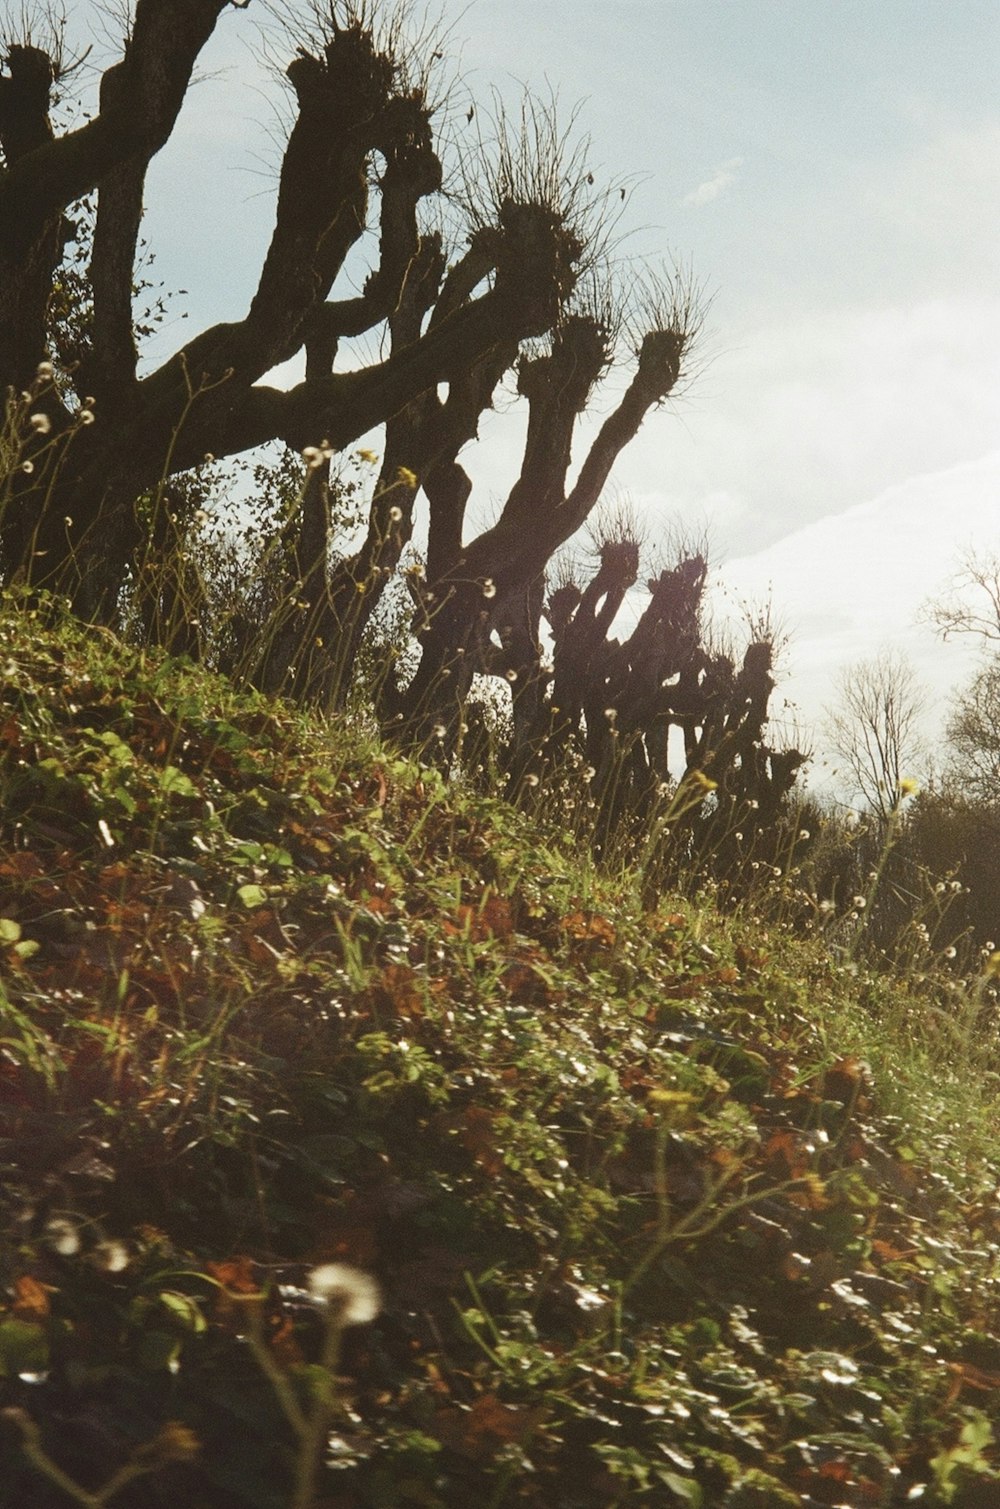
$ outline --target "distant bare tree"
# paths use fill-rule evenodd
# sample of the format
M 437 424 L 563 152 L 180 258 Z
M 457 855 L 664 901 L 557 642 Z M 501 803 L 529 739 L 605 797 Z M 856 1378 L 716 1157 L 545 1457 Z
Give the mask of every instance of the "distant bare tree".
M 1000 641 L 1000 553 L 994 552 L 982 555 L 970 548 L 961 555 L 958 568 L 946 592 L 925 604 L 924 615 L 945 640 L 955 634 L 970 634 L 989 641 Z
M 947 725 L 947 735 L 951 750 L 950 769 L 961 789 L 970 796 L 991 805 L 1000 805 L 1000 654 L 995 654 L 983 662 L 967 687 L 956 696 Z
M 965 796 L 991 805 L 1000 802 L 1000 612 L 1000 552 L 978 553 L 970 547 L 961 555 L 958 568 L 946 592 L 926 605 L 925 614 L 944 640 L 955 634 L 970 635 L 980 640 L 984 658 L 968 685 L 955 696 L 947 725 L 947 736 L 951 751 L 949 773 Z
M 900 782 L 914 773 L 914 767 L 922 755 L 918 724 L 926 698 L 908 662 L 898 652 L 882 651 L 873 658 L 861 660 L 843 670 L 838 679 L 838 700 L 826 715 L 825 731 L 833 750 L 844 763 L 854 794 L 860 797 L 881 822 L 887 821 L 899 798 Z

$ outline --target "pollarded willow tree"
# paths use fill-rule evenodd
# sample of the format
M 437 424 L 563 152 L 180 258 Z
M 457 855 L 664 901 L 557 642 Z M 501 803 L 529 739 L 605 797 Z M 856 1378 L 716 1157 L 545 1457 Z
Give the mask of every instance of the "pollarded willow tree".
M 170 138 L 200 54 L 219 23 L 243 25 L 250 0 L 134 0 L 119 58 L 101 76 L 98 104 L 84 124 L 59 132 L 52 106 L 73 67 L 56 32 L 7 34 L 0 55 L 0 383 L 8 390 L 19 464 L 8 480 L 0 526 L 2 576 L 63 592 L 85 616 L 114 623 L 125 585 L 156 569 L 158 552 L 187 525 L 172 512 L 172 534 L 157 515 L 179 506 L 163 482 L 202 462 L 281 440 L 308 460 L 299 508 L 285 523 L 278 597 L 287 607 L 263 641 L 256 672 L 261 683 L 333 706 L 344 692 L 366 626 L 413 530 L 414 503 L 422 492 L 429 512 L 426 577 L 415 583 L 421 660 L 409 685 L 387 684 L 385 716 L 418 740 L 441 721 L 452 731 L 476 670 L 515 676 L 522 708 L 539 696 L 539 625 L 545 564 L 590 514 L 622 449 L 680 379 L 699 318 L 695 289 L 668 274 L 628 301 L 614 293 L 607 244 L 622 185 L 597 188 L 582 145 L 558 127 L 552 111 L 527 103 L 520 122 L 501 121 L 493 139 L 466 141 L 456 187 L 445 188 L 437 129 L 443 118 L 427 72 L 441 52 L 427 37 L 408 42 L 401 21 L 362 0 L 311 0 L 260 7 L 284 20 L 295 113 L 283 151 L 271 242 L 244 318 L 202 330 L 152 371 L 142 370 L 136 330 L 136 263 L 148 165 Z M 459 460 L 505 377 L 513 382 L 529 413 L 520 472 L 494 525 L 468 540 L 465 515 L 473 484 Z M 382 425 L 381 470 L 365 540 L 353 556 L 334 562 L 328 490 L 330 459 Z M 87 318 L 66 361 L 51 343 L 64 259 L 87 199 L 97 207 L 87 271 Z M 628 381 L 570 478 L 573 439 L 603 374 L 624 349 L 632 360 Z M 302 354 L 305 377 L 287 390 L 267 382 L 274 367 Z M 366 336 L 380 358 L 349 365 L 356 338 Z M 370 244 L 378 247 L 358 292 L 357 260 Z M 445 236 L 458 207 L 462 230 Z
M 133 312 L 136 255 L 147 169 L 172 132 L 198 57 L 231 0 L 136 0 L 120 59 L 101 78 L 99 109 L 87 123 L 59 136 L 50 121 L 54 94 L 68 67 L 57 46 L 29 37 L 5 42 L 0 86 L 0 381 L 16 392 L 30 391 L 47 350 L 48 315 L 76 203 L 93 193 L 97 207 L 89 274 L 93 303 L 88 344 L 74 370 L 42 392 L 32 412 L 47 422 L 4 519 L 4 566 L 69 591 L 82 610 L 109 617 L 141 526 L 133 505 L 164 473 L 280 439 L 299 450 L 323 444 L 339 450 L 494 350 L 550 329 L 572 285 L 582 247 L 556 210 L 544 202 L 505 202 L 446 276 L 439 237 L 420 233 L 417 207 L 442 189 L 427 83 L 390 23 L 382 30 L 356 5 L 310 8 L 315 45 L 300 48 L 286 70 L 298 111 L 284 149 L 271 243 L 245 319 L 204 330 L 149 375 L 140 376 Z M 389 356 L 355 371 L 333 371 L 339 340 L 386 326 L 396 329 Z M 332 297 L 349 255 L 374 221 L 380 254 L 359 295 Z M 306 353 L 306 379 L 286 391 L 263 382 L 274 366 Z M 425 292 L 422 324 L 406 319 L 418 283 Z M 72 430 L 71 447 L 52 443 Z

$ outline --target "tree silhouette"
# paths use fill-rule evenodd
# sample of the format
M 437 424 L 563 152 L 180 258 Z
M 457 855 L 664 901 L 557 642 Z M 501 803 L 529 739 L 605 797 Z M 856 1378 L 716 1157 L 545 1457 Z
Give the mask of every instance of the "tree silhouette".
M 453 734 L 475 671 L 513 671 L 526 692 L 539 670 L 538 622 L 545 565 L 594 508 L 618 454 L 681 377 L 702 312 L 690 277 L 629 278 L 638 292 L 626 299 L 610 271 L 609 229 L 620 202 L 618 182 L 600 190 L 573 129 L 561 132 L 552 109 L 531 102 L 464 147 L 464 186 L 444 192 L 426 40 L 408 45 L 398 21 L 354 0 L 309 7 L 312 35 L 286 67 L 297 110 L 283 153 L 272 237 L 245 317 L 202 330 L 148 374 L 141 375 L 135 306 L 136 259 L 147 169 L 172 132 L 200 53 L 234 0 L 136 0 L 120 57 L 101 77 L 98 109 L 86 123 L 60 133 L 53 124 L 52 105 L 72 68 L 58 34 L 8 36 L 0 55 L 0 382 L 9 389 L 20 464 L 10 479 L 0 525 L 0 565 L 5 577 L 66 592 L 81 615 L 114 622 L 124 585 L 158 569 L 168 542 L 184 539 L 186 491 L 165 485 L 173 474 L 277 440 L 306 455 L 309 463 L 299 505 L 285 523 L 279 601 L 294 603 L 263 640 L 255 675 L 262 685 L 331 705 L 344 695 L 366 625 L 412 533 L 414 502 L 421 491 L 429 506 L 426 578 L 416 586 L 420 663 L 409 685 L 386 684 L 386 721 L 416 743 L 442 721 Z M 520 473 L 495 524 L 468 540 L 465 521 L 473 482 L 459 459 L 509 373 L 529 413 Z M 333 563 L 329 500 L 329 462 L 380 424 L 386 437 L 366 538 L 352 557 Z M 64 263 L 86 195 L 97 205 L 88 265 L 88 319 L 76 325 L 71 359 L 52 348 L 52 319 Z M 624 357 L 632 374 L 571 479 L 569 465 L 578 425 L 607 366 Z M 339 295 L 371 231 L 379 248 L 360 290 Z M 346 343 L 367 334 L 380 340 L 382 356 L 345 370 Z M 267 383 L 269 373 L 302 352 L 306 375 L 288 390 Z M 432 224 L 435 205 L 443 222 L 462 211 L 462 229 L 450 238 Z

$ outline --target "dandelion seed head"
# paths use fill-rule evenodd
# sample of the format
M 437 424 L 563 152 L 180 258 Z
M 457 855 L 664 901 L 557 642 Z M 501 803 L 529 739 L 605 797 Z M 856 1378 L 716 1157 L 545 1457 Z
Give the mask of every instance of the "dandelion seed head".
M 401 521 L 403 516 L 402 509 L 395 505 L 390 508 L 388 518 L 393 522 L 397 522 Z
M 45 1238 L 54 1251 L 61 1256 L 72 1256 L 80 1250 L 80 1238 L 78 1229 L 75 1223 L 64 1217 L 54 1216 L 47 1221 L 44 1230 Z
M 496 596 L 496 588 L 494 582 L 489 577 L 483 580 L 482 589 L 482 594 L 485 598 L 490 599 Z
M 307 1282 L 310 1295 L 315 1301 L 335 1307 L 339 1310 L 339 1322 L 345 1326 L 371 1323 L 381 1310 L 381 1297 L 378 1285 L 369 1274 L 350 1265 L 339 1263 L 328 1263 L 311 1270 Z
M 109 1273 L 121 1272 L 128 1266 L 129 1258 L 128 1250 L 123 1242 L 116 1240 L 108 1239 L 98 1244 L 91 1254 L 91 1259 L 96 1266 Z
M 35 432 L 42 435 L 47 434 L 51 431 L 52 426 L 50 417 L 46 413 L 38 412 L 31 415 L 29 421 L 32 428 Z
M 88 407 L 83 407 L 78 414 L 78 421 L 81 426 L 88 426 L 94 423 L 95 416 L 92 410 Z
M 40 362 L 36 370 L 36 375 L 38 380 L 44 382 L 51 381 L 54 376 L 54 368 L 52 363 L 47 360 Z
M 20 469 L 22 473 L 30 475 L 35 471 L 34 463 L 29 460 L 22 463 Z

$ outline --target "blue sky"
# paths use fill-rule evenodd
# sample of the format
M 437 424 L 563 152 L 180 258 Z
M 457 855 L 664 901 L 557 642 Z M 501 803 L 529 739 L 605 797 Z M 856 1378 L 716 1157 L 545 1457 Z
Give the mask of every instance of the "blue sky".
M 1000 6 L 993 0 L 486 0 L 440 6 L 452 64 L 484 115 L 494 86 L 512 99 L 521 83 L 556 92 L 565 114 L 581 101 L 580 128 L 591 135 L 594 174 L 636 179 L 623 222 L 627 252 L 689 259 L 716 296 L 705 341 L 706 367 L 685 395 L 648 421 L 615 476 L 658 532 L 679 524 L 708 529 L 722 572 L 740 592 L 760 598 L 770 589 L 793 634 L 786 691 L 808 722 L 817 718 L 838 665 L 893 643 L 908 652 L 935 692 L 938 716 L 948 687 L 968 673 L 968 657 L 915 624 L 920 601 L 947 577 L 960 547 L 1000 548 L 1000 114 Z M 165 284 L 188 289 L 189 327 L 243 313 L 270 233 L 278 156 L 274 82 L 261 67 L 253 4 L 224 16 L 174 137 L 150 174 L 147 231 Z M 512 418 L 487 426 L 486 443 L 470 463 L 484 515 L 511 484 L 518 423 Z

